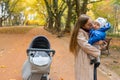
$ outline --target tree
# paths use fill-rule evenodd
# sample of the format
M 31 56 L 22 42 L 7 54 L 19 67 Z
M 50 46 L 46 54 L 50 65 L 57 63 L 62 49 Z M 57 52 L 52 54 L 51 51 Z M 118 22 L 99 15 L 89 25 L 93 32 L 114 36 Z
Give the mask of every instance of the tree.
M 65 1 L 53 0 L 49 0 L 51 1 L 45 0 L 43 1 L 45 1 L 46 9 L 47 7 L 48 19 L 48 28 L 47 26 L 48 30 L 53 31 L 54 31 L 54 33 L 60 33 L 61 31 L 61 18 L 63 14 L 63 13 L 67 7 L 64 2 Z M 58 35 L 59 35 L 60 34 L 58 34 Z
M 65 0 L 67 5 L 68 10 L 67 13 L 67 17 L 66 21 L 65 30 L 63 31 L 68 32 L 72 31 L 71 30 L 71 23 L 73 22 L 74 25 L 76 21 L 76 17 L 77 18 L 80 16 L 78 15 L 85 14 L 86 14 L 87 10 L 87 8 L 88 0 Z
M 82 5 L 80 9 L 80 16 L 82 14 L 86 14 L 87 10 L 88 1 L 90 0 L 83 0 L 83 3 L 80 5 Z
M 63 1 L 60 2 L 60 5 L 58 5 L 58 0 L 53 0 L 53 7 L 55 20 L 55 30 L 54 28 L 55 32 L 61 32 L 61 18 L 63 15 L 63 13 L 67 7 L 65 4 L 65 2 Z M 59 35 L 61 35 L 60 33 Z
M 94 3 L 92 9 L 93 12 L 95 16 L 95 18 L 100 17 L 102 17 L 107 18 L 107 19 L 111 24 L 114 28 L 115 32 L 118 31 L 118 23 L 120 19 L 119 20 L 120 15 L 118 14 L 120 14 L 120 10 L 119 1 L 117 0 L 111 0 L 109 1 L 102 1 L 98 3 Z
M 70 25 L 72 21 L 73 15 L 73 9 L 75 5 L 75 0 L 66 0 L 67 8 L 68 6 L 67 16 L 65 28 L 64 32 L 70 32 L 71 30 L 71 25 Z
M 79 17 L 80 13 L 80 0 L 75 0 L 76 9 L 77 17 Z
M 114 16 L 114 22 L 115 20 L 114 24 L 114 28 L 116 29 L 114 29 L 116 34 L 117 30 L 118 32 L 118 28 L 120 19 L 120 0 L 113 0 L 112 4 L 113 3 Z
M 102 0 L 95 1 L 87 0 L 66 0 L 66 3 L 68 8 L 67 17 L 66 21 L 65 32 L 70 32 L 71 30 L 71 23 L 75 24 L 77 18 L 82 14 L 87 14 L 85 13 L 89 10 L 88 9 L 87 5 L 90 3 L 94 3 Z
M 65 29 L 64 27 L 64 32 L 70 32 L 71 30 L 71 23 L 74 23 L 75 25 L 76 20 L 79 16 L 79 15 L 83 14 L 87 14 L 86 13 L 88 10 L 87 5 L 90 3 L 94 3 L 99 1 L 84 0 L 44 0 L 46 7 L 48 15 L 47 22 L 48 22 L 47 29 L 52 32 L 55 32 L 60 33 L 61 31 L 61 26 L 62 28 L 61 23 L 61 17 L 63 16 L 64 12 L 66 9 L 67 7 L 67 15 L 65 15 L 66 20 Z M 98 0 L 100 1 L 102 0 Z
M 46 20 L 46 24 L 48 25 L 45 25 L 45 29 L 46 29 L 51 32 L 53 28 L 54 18 L 53 14 L 54 16 L 52 9 L 52 1 L 50 0 L 49 2 L 46 0 L 44 0 L 46 7 L 48 16 Z
M 1 11 L 0 18 L 0 26 L 2 26 L 3 21 L 4 21 L 10 17 L 13 12 L 14 8 L 15 8 L 15 6 L 19 0 L 14 0 L 14 3 L 13 1 L 11 5 L 10 2 L 11 4 L 10 0 L 4 0 L 0 1 L 0 6 L 1 10 L 0 13 Z

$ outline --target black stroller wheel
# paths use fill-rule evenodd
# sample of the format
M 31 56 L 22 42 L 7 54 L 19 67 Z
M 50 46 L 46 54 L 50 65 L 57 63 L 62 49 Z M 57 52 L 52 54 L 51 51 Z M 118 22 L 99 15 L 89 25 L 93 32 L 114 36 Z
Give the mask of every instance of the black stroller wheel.
M 42 77 L 41 80 L 47 80 L 47 77 Z
M 42 75 L 41 78 L 41 80 L 51 80 L 49 77 L 49 75 Z
M 43 76 L 42 75 L 41 80 L 47 80 L 47 76 Z

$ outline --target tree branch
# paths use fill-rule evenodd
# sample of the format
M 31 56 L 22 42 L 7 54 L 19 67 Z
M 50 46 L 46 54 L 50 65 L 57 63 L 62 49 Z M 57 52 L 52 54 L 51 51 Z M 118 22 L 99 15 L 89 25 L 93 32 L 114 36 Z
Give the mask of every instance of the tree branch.
M 96 1 L 89 1 L 88 4 L 99 2 L 103 1 L 104 0 L 100 0 Z

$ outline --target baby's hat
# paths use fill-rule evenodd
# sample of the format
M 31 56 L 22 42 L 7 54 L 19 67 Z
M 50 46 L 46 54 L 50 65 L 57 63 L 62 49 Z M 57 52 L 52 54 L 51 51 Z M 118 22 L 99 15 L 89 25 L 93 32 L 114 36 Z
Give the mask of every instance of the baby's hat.
M 99 17 L 94 21 L 97 22 L 101 25 L 99 26 L 102 27 L 106 24 L 107 20 L 107 19 L 100 17 Z

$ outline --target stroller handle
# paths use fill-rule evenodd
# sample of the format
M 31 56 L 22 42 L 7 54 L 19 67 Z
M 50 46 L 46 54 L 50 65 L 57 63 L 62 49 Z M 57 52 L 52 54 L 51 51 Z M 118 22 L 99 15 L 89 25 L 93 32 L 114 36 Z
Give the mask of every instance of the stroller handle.
M 39 49 L 33 48 L 29 48 L 28 50 L 27 48 L 27 53 L 29 53 L 29 51 L 43 51 L 48 52 L 52 52 L 52 56 L 54 56 L 55 52 L 55 50 L 51 49 Z

